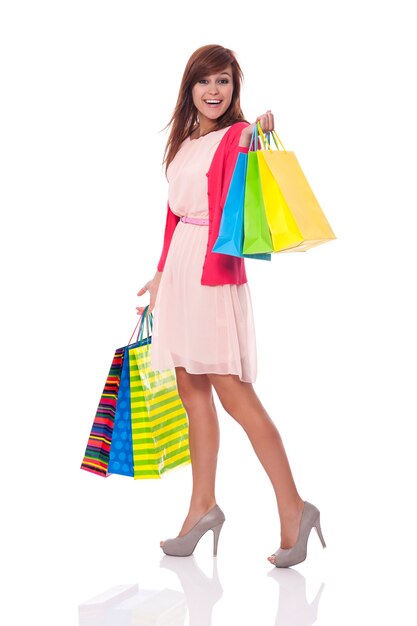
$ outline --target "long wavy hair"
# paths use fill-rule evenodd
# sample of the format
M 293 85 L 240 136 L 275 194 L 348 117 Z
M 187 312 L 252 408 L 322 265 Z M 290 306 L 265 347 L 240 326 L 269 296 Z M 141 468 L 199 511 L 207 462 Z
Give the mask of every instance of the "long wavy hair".
M 216 120 L 213 130 L 219 130 L 239 121 L 246 121 L 241 109 L 240 98 L 241 83 L 243 79 L 243 73 L 233 51 L 215 44 L 198 48 L 191 56 L 188 61 L 183 75 L 175 108 L 172 116 L 165 128 L 171 127 L 164 154 L 165 172 L 178 151 L 181 144 L 193 131 L 197 125 L 198 111 L 193 102 L 192 89 L 199 80 L 208 75 L 223 71 L 230 63 L 232 68 L 233 88 L 233 93 L 230 105 L 226 112 Z

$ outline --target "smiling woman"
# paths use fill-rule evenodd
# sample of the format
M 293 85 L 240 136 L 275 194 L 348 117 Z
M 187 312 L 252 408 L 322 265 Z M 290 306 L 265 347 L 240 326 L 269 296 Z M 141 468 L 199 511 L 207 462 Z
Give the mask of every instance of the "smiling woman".
M 240 106 L 241 70 L 233 52 L 219 45 L 207 45 L 195 51 L 188 62 L 183 76 L 175 109 L 169 124 L 171 129 L 165 152 L 166 174 L 169 182 L 167 214 L 163 248 L 155 276 L 138 293 L 139 297 L 149 290 L 150 296 L 149 312 L 155 308 L 151 355 L 151 370 L 164 371 L 175 367 L 178 391 L 187 413 L 193 478 L 193 486 L 189 511 L 179 535 L 160 544 L 166 555 L 189 556 L 203 534 L 211 529 L 214 535 L 214 555 L 225 516 L 216 502 L 215 483 L 219 438 L 219 426 L 212 391 L 214 387 L 225 410 L 243 427 L 275 490 L 281 524 L 281 546 L 268 560 L 277 567 L 287 567 L 305 560 L 308 535 L 314 525 L 324 546 L 320 528 L 320 512 L 313 504 L 302 500 L 296 488 L 282 441 L 278 431 L 253 389 L 257 371 L 256 343 L 251 297 L 243 258 L 212 252 L 217 238 L 225 197 L 239 153 L 247 153 L 252 131 L 258 121 L 265 132 L 274 129 L 273 115 L 269 110 L 250 125 L 245 119 Z M 142 315 L 145 307 L 137 307 Z

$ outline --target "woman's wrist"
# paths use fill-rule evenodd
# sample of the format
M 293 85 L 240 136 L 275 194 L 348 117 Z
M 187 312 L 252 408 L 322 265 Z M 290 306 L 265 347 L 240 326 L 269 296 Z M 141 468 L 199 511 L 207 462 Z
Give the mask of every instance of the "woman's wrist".
M 239 147 L 249 147 L 252 134 L 252 128 L 248 127 L 243 130 L 241 134 L 239 143 Z M 250 129 L 248 132 L 248 128 Z

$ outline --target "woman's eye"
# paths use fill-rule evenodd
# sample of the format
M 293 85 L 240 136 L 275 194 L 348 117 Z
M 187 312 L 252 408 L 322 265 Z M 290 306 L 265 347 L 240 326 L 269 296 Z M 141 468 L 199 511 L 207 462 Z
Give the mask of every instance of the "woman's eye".
M 229 83 L 229 79 L 219 79 L 219 81 L 218 82 L 222 84 L 227 84 Z M 201 79 L 197 82 L 200 84 L 207 84 L 208 82 L 208 80 L 206 79 Z

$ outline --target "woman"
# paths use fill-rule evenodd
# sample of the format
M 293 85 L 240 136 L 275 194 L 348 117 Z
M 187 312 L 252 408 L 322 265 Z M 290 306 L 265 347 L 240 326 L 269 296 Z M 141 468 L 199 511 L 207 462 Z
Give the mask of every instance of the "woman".
M 193 485 L 189 510 L 179 535 L 160 544 L 166 555 L 189 556 L 204 533 L 213 529 L 215 555 L 220 531 L 225 518 L 215 499 L 215 481 L 219 439 L 219 427 L 212 391 L 214 386 L 223 407 L 244 429 L 273 486 L 276 495 L 281 528 L 281 547 L 267 559 L 277 567 L 287 567 L 305 560 L 308 537 L 313 525 L 325 547 L 320 528 L 320 512 L 315 506 L 302 500 L 296 488 L 280 434 L 254 391 L 252 384 L 256 378 L 256 344 L 250 293 L 245 270 L 244 259 L 211 252 L 218 235 L 223 205 L 238 154 L 247 151 L 255 124 L 259 121 L 264 131 L 273 131 L 274 115 L 269 111 L 259 116 L 253 125 L 244 119 L 240 104 L 241 69 L 233 52 L 218 45 L 207 45 L 196 50 L 190 58 L 185 69 L 175 110 L 168 125 L 171 129 L 164 156 L 169 187 L 164 243 L 156 274 L 137 294 L 150 293 L 149 312 L 155 308 L 155 315 L 150 366 L 156 371 L 175 367 L 179 395 L 188 415 Z M 138 314 L 142 314 L 145 307 L 137 307 Z

